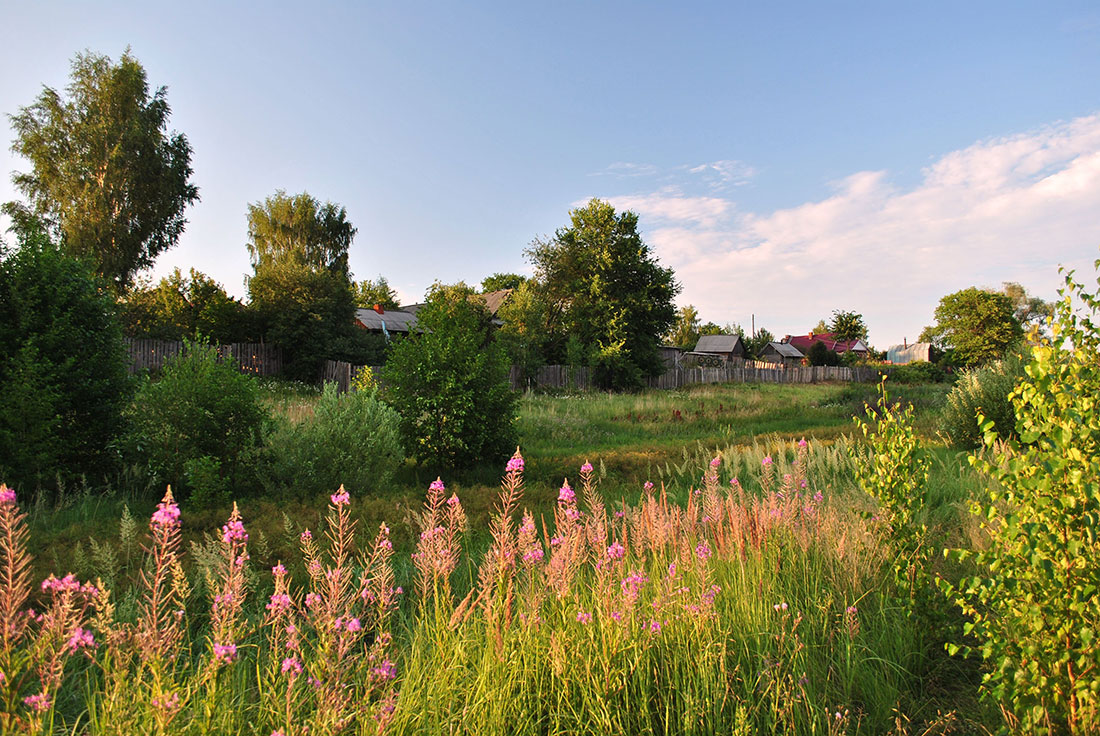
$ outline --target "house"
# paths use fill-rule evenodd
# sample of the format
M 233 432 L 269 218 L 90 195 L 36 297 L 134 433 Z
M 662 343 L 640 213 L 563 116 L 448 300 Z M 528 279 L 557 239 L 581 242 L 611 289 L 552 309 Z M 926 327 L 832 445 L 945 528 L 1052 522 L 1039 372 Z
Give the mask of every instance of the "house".
M 868 353 L 868 346 L 861 339 L 847 340 L 838 340 L 833 333 L 815 333 L 811 331 L 807 335 L 791 336 L 785 336 L 782 342 L 793 346 L 805 355 L 816 342 L 822 342 L 828 350 L 841 354 L 848 352 L 854 353 L 861 357 L 865 357 Z
M 415 312 L 403 309 L 387 311 L 379 305 L 375 305 L 371 308 L 361 308 L 356 310 L 356 326 L 374 333 L 383 334 L 388 337 L 395 334 L 406 334 L 415 328 L 416 321 Z
M 685 352 L 684 350 L 675 346 L 663 345 L 658 348 L 658 355 L 664 366 L 665 370 L 677 369 L 681 367 L 681 358 Z
M 726 362 L 734 358 L 745 358 L 745 348 L 740 335 L 708 335 L 700 337 L 693 351 L 686 354 L 698 357 L 717 357 Z
M 801 365 L 804 357 L 803 353 L 794 346 L 788 343 L 774 342 L 770 342 L 761 352 L 759 359 L 766 362 L 780 363 L 786 366 L 797 366 Z
M 887 362 L 894 364 L 903 364 L 915 362 L 932 362 L 932 344 L 927 342 L 918 342 L 911 345 L 906 342 L 900 345 L 889 346 L 887 353 Z

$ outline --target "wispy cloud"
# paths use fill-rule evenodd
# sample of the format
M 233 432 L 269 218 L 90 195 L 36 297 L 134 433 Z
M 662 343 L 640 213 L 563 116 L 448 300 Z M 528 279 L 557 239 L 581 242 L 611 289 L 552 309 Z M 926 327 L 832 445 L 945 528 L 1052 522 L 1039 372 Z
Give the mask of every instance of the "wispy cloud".
M 836 309 L 853 309 L 866 315 L 873 343 L 881 347 L 906 337 L 912 340 L 931 317 L 941 295 L 972 285 L 996 287 L 1011 279 L 1048 298 L 1055 294 L 1058 264 L 1091 268 L 1100 238 L 1100 113 L 1004 138 L 988 139 L 946 154 L 924 169 L 920 183 L 904 190 L 893 185 L 886 171 L 860 171 L 832 184 L 831 196 L 771 212 L 742 212 L 730 196 L 688 196 L 675 186 L 609 199 L 618 207 L 638 211 L 647 238 L 665 264 L 673 266 L 685 289 L 680 301 L 696 304 L 705 320 L 747 322 L 753 313 L 757 322 L 780 334 L 804 331 Z

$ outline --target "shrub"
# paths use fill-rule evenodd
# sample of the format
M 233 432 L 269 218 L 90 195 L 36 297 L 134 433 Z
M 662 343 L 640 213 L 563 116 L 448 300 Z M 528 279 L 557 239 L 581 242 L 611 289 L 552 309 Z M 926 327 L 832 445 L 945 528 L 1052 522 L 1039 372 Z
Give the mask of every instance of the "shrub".
M 159 380 L 148 379 L 140 386 L 129 414 L 132 424 L 127 448 L 147 464 L 153 480 L 193 494 L 192 501 L 201 504 L 221 501 L 222 492 L 232 488 L 237 494 L 254 479 L 254 464 L 262 442 L 263 426 L 270 416 L 261 403 L 257 385 L 252 378 L 241 373 L 231 357 L 222 358 L 215 347 L 202 343 L 186 342 L 184 351 L 167 363 Z M 215 480 L 220 476 L 228 482 L 227 488 Z
M 63 482 L 85 474 L 102 479 L 116 465 L 110 447 L 122 431 L 122 412 L 129 389 L 121 330 L 112 301 L 88 265 L 61 252 L 41 231 L 27 230 L 20 234 L 18 248 L 0 261 L 0 441 L 0 478 L 28 489 L 41 486 L 59 477 Z
M 987 421 L 992 421 L 999 435 L 1006 437 L 1014 437 L 1016 417 L 1009 396 L 1018 381 L 1024 374 L 1023 361 L 1017 356 L 1010 356 L 1003 360 L 993 362 L 983 367 L 962 372 L 948 396 L 942 419 L 942 430 L 954 446 L 962 448 L 977 448 L 982 442 L 982 434 L 976 417 L 980 411 Z
M 460 284 L 454 287 L 433 286 L 426 304 L 417 314 L 419 332 L 395 344 L 384 370 L 385 398 L 401 415 L 401 427 L 407 453 L 420 461 L 462 467 L 504 459 L 516 445 L 516 395 L 507 383 L 509 369 L 500 346 L 493 338 L 489 314 L 470 288 Z
M 829 350 L 823 342 L 819 340 L 814 342 L 807 353 L 807 358 L 811 366 L 839 366 L 841 363 L 840 357 L 836 352 Z
M 332 491 L 342 485 L 360 494 L 384 489 L 403 460 L 400 436 L 400 418 L 396 411 L 382 402 L 372 389 L 339 394 L 334 383 L 327 383 L 311 417 L 294 424 L 286 421 L 271 435 L 268 445 L 269 460 L 264 483 L 272 490 L 310 496 Z
M 925 361 L 918 361 L 911 363 L 897 366 L 891 369 L 889 375 L 892 383 L 898 384 L 939 383 L 947 380 L 947 375 L 941 366 Z
M 1100 733 L 1100 638 L 1096 637 L 1100 621 L 1100 560 L 1095 553 L 1097 529 L 1100 523 L 1100 360 L 1099 296 L 1086 293 L 1069 273 L 1052 321 L 1052 337 L 1032 349 L 1026 377 L 1009 395 L 1017 417 L 1018 439 L 1000 435 L 993 420 L 982 418 L 986 455 L 971 460 L 993 480 L 987 500 L 973 506 L 989 536 L 988 550 L 975 555 L 979 574 L 946 589 L 970 619 L 965 630 L 974 646 L 955 646 L 951 649 L 980 655 L 988 667 L 982 681 L 982 696 L 1005 712 L 1008 728 L 1023 733 Z M 1073 296 L 1083 301 L 1089 316 L 1079 316 L 1074 309 Z

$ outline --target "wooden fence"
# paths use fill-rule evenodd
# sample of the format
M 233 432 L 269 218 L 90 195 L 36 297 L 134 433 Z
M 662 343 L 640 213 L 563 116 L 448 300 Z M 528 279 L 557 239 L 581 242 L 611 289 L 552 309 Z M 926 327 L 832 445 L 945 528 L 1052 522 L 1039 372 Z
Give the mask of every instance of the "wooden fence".
M 280 349 L 272 345 L 247 343 L 236 343 L 218 346 L 218 353 L 224 357 L 233 357 L 238 363 L 242 371 L 256 375 L 276 375 L 282 371 L 282 357 Z M 168 360 L 180 354 L 184 349 L 184 343 L 179 341 L 125 338 L 130 360 L 129 371 L 133 373 L 145 370 L 156 372 L 162 370 Z

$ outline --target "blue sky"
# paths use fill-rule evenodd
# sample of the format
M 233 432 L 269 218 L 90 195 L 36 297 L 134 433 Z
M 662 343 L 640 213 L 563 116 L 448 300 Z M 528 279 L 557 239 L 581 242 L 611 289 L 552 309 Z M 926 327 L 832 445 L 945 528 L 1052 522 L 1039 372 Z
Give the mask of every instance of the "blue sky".
M 494 271 L 526 271 L 522 251 L 533 238 L 567 224 L 569 209 L 595 195 L 639 212 L 646 241 L 684 284 L 679 303 L 696 305 L 704 320 L 763 325 L 778 335 L 805 331 L 837 308 L 863 312 L 876 347 L 915 338 L 945 292 L 1015 280 L 1048 299 L 1056 295 L 1058 263 L 1090 270 L 1100 244 L 1100 12 L 1095 3 L 787 3 L 501 2 L 429 3 L 382 3 L 0 3 L 0 111 L 9 114 L 32 102 L 44 84 L 64 88 L 72 55 L 86 49 L 116 57 L 129 45 L 155 86 L 167 85 L 172 127 L 188 135 L 201 202 L 188 211 L 189 228 L 176 248 L 160 257 L 154 274 L 195 266 L 243 296 L 247 205 L 282 189 L 340 203 L 359 230 L 350 259 L 357 278 L 385 275 L 407 301 L 417 301 L 434 280 L 477 282 Z M 28 165 L 5 150 L 0 156 L 0 201 L 15 198 L 9 174 Z M 0 121 L 0 138 L 13 138 L 6 120 Z

